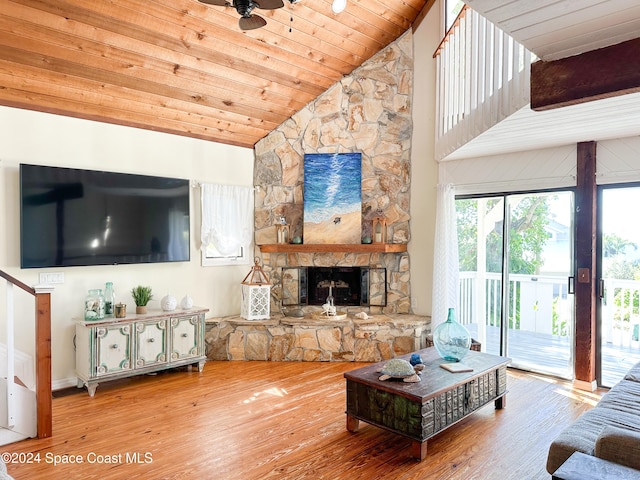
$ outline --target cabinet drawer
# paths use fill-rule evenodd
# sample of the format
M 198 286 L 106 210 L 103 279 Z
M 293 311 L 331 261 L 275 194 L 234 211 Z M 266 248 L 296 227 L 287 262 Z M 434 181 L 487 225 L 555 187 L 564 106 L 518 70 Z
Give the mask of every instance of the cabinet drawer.
M 125 325 L 123 326 L 108 326 L 95 328 L 95 343 L 96 351 L 94 369 L 96 376 L 102 376 L 132 369 L 131 354 L 131 325 Z
M 151 365 L 159 364 L 167 362 L 167 331 L 168 319 L 164 319 L 157 321 L 141 322 L 135 323 L 135 334 L 136 356 L 135 367 L 140 368 Z

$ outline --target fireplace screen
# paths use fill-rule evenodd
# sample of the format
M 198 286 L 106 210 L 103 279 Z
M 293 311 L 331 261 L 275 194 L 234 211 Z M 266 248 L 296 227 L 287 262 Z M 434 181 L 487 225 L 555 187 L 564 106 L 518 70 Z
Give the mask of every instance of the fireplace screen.
M 322 305 L 327 302 L 327 298 L 331 295 L 336 306 L 386 306 L 387 281 L 385 268 L 369 267 L 291 267 L 282 269 L 282 306 L 307 305 Z

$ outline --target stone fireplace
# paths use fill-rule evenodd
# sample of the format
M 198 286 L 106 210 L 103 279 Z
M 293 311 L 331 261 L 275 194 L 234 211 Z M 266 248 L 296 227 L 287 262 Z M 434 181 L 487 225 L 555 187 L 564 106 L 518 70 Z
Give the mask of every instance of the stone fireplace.
M 255 149 L 254 184 L 256 188 L 254 229 L 256 252 L 272 284 L 271 320 L 265 321 L 247 321 L 238 317 L 209 319 L 206 339 L 209 358 L 213 360 L 340 361 L 379 361 L 422 348 L 428 328 L 428 318 L 411 314 L 410 262 L 406 247 L 410 239 L 411 135 L 413 130 L 411 108 L 413 81 L 413 39 L 410 28 L 404 35 L 307 105 L 257 143 Z M 361 152 L 362 239 L 373 238 L 372 225 L 375 217 L 385 217 L 387 244 L 312 245 L 304 243 L 303 219 L 304 207 L 304 153 L 343 153 Z M 308 313 L 320 311 L 333 281 L 333 295 L 350 315 L 344 320 L 318 320 Z M 288 279 L 300 267 L 344 273 L 344 278 L 324 277 L 321 272 L 310 282 L 308 277 Z M 277 244 L 276 226 L 283 216 L 289 226 L 289 238 L 301 237 L 302 244 Z M 302 305 L 304 319 L 282 315 L 283 305 Z M 368 284 L 363 291 L 361 279 L 364 270 L 369 272 Z M 303 284 L 306 301 L 299 300 Z M 362 312 L 371 318 L 355 317 Z M 353 287 L 360 284 L 359 294 Z
M 283 268 L 282 279 L 282 303 L 284 307 L 305 305 L 314 306 L 320 306 L 326 304 L 330 296 L 334 305 L 338 307 L 378 306 L 383 307 L 386 300 L 386 268 L 376 268 L 349 266 L 319 267 L 309 267 Z
M 255 199 L 255 231 L 256 255 L 262 257 L 263 267 L 270 277 L 274 286 L 274 309 L 279 309 L 282 293 L 280 287 L 283 267 L 377 267 L 387 269 L 387 306 L 377 307 L 381 313 L 410 313 L 410 281 L 409 258 L 406 252 L 373 251 L 353 245 L 349 251 L 343 248 L 332 251 L 330 244 L 314 250 L 313 246 L 304 244 L 303 218 L 304 208 L 304 153 L 329 153 L 360 152 L 362 157 L 362 238 L 372 237 L 372 224 L 375 217 L 384 217 L 386 221 L 386 237 L 390 244 L 407 244 L 410 239 L 410 153 L 412 126 L 411 108 L 413 68 L 413 43 L 409 30 L 405 35 L 336 84 L 257 143 L 255 149 L 254 183 L 257 188 Z M 276 243 L 276 225 L 283 216 L 290 227 L 290 238 L 300 236 L 306 249 L 266 253 L 260 246 Z

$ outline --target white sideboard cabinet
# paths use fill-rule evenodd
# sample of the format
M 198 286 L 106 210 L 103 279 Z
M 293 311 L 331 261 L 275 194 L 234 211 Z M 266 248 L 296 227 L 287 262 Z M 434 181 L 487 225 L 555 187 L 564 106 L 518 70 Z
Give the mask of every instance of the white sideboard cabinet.
M 163 311 L 157 310 L 144 314 L 131 314 L 124 318 L 107 318 L 97 321 L 76 320 L 76 372 L 79 388 L 86 386 L 90 396 L 94 396 L 98 384 L 106 381 L 187 365 L 197 365 L 200 372 L 206 360 L 204 337 L 206 309 L 195 307 L 188 310 Z

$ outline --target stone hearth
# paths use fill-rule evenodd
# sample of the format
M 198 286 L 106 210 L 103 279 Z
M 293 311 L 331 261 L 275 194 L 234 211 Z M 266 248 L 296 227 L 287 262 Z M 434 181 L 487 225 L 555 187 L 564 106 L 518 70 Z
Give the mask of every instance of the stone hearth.
M 389 359 L 406 354 L 424 347 L 429 327 L 429 321 L 427 317 L 406 314 L 404 315 L 375 315 L 366 320 L 358 319 L 351 316 L 342 321 L 326 320 L 316 320 L 309 318 L 294 318 L 277 315 L 266 321 L 249 321 L 237 316 L 207 319 L 205 337 L 208 360 L 311 361 L 342 361 L 375 362 Z

